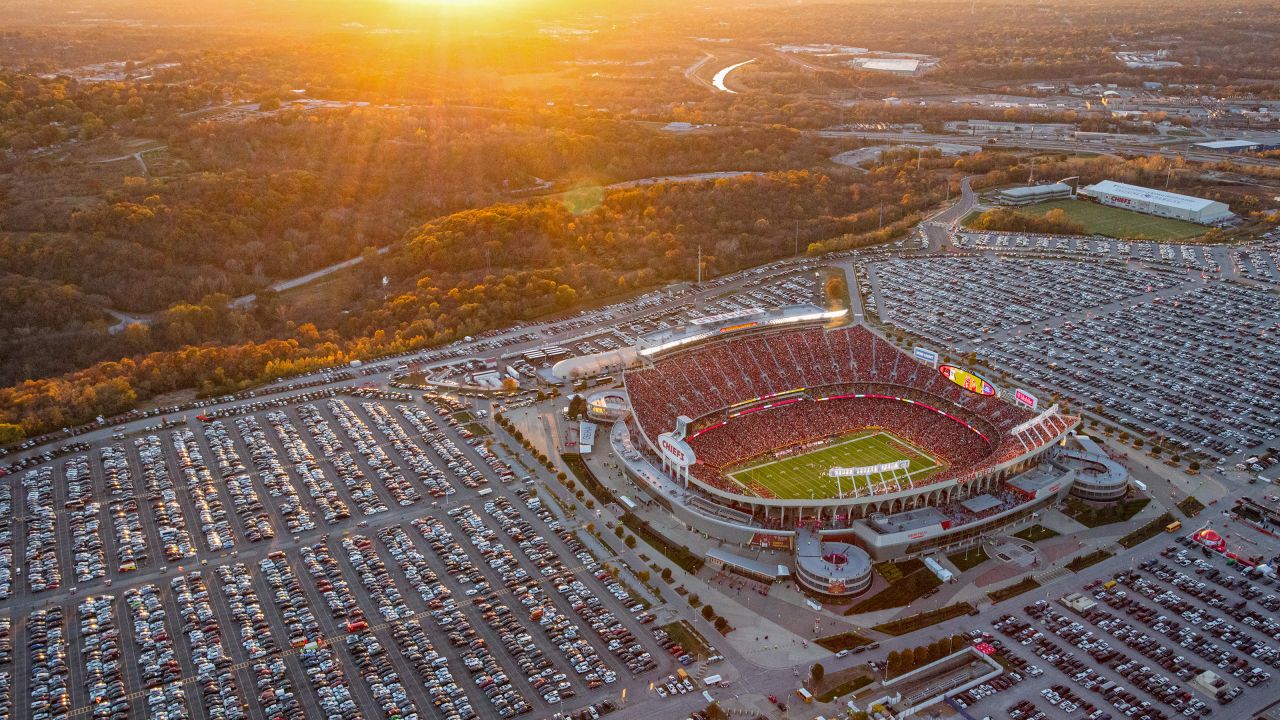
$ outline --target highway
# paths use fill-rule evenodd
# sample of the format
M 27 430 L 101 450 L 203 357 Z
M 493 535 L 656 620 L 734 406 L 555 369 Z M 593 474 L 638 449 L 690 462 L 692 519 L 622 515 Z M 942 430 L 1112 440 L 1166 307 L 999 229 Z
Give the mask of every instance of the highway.
M 940 143 L 980 142 L 984 147 L 1003 148 L 1020 148 L 1089 153 L 1122 153 L 1138 155 L 1156 155 L 1181 158 L 1193 161 L 1214 163 L 1221 162 L 1280 168 L 1280 160 L 1274 159 L 1247 158 L 1232 154 L 1196 149 L 1186 146 L 1172 146 L 1133 142 L 1119 143 L 1104 141 L 1029 138 L 1003 134 L 974 136 L 943 133 L 893 132 L 881 131 L 851 131 L 827 129 L 813 132 L 827 138 L 850 138 L 868 140 L 913 143 Z

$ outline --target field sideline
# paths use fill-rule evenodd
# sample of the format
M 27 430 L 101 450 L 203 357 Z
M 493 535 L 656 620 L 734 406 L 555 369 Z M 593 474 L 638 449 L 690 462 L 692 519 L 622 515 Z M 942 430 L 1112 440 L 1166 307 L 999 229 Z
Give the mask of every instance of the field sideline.
M 833 467 L 859 467 L 905 460 L 910 460 L 908 473 L 913 481 L 922 480 L 939 469 L 939 462 L 887 431 L 861 431 L 809 452 L 776 460 L 771 459 L 728 470 L 724 474 L 744 488 L 748 494 L 759 495 L 752 487 L 762 488 L 783 499 L 833 498 L 838 496 L 838 488 L 848 497 L 856 487 L 860 495 L 884 481 L 892 482 L 891 474 L 879 474 L 863 478 L 828 478 L 827 471 Z

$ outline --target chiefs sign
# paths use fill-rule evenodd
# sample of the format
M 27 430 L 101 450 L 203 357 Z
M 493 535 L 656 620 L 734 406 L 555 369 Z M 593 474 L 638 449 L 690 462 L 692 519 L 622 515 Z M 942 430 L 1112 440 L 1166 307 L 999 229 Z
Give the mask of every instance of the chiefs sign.
M 670 433 L 664 433 L 658 436 L 658 442 L 659 450 L 667 461 L 678 467 L 684 468 L 693 465 L 696 460 L 694 452 L 688 443 Z

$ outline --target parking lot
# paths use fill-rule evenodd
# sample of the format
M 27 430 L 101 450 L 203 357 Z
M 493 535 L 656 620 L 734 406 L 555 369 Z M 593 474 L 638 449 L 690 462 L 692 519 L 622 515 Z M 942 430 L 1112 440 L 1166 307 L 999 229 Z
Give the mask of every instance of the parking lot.
M 886 320 L 961 352 L 967 351 L 1032 387 L 1058 392 L 1076 408 L 1088 411 L 1150 439 L 1161 438 L 1168 449 L 1207 465 L 1276 446 L 1280 417 L 1280 379 L 1269 360 L 1280 351 L 1280 298 L 1256 287 L 1224 282 L 1207 282 L 1180 272 L 1140 270 L 1119 265 L 1066 262 L 1050 260 L 960 257 L 939 259 L 895 260 L 870 266 Z
M 0 482 L 0 576 L 10 578 L 0 610 L 0 705 L 15 717 L 194 718 L 419 717 L 470 718 L 545 717 L 562 710 L 606 713 L 626 686 L 637 692 L 677 664 L 650 632 L 648 602 L 615 579 L 562 516 L 542 502 L 507 463 L 453 418 L 448 404 L 355 394 L 308 395 L 308 400 L 131 437 L 117 437 Z M 9 652 L 11 642 L 26 643 L 23 653 Z
M 1239 701 L 1256 710 L 1270 703 L 1276 694 L 1272 676 L 1280 666 L 1280 621 L 1274 620 L 1274 608 L 1280 608 L 1280 587 L 1270 578 L 1243 574 L 1223 558 L 1184 537 L 1163 546 L 1153 543 L 1131 569 L 1055 585 L 1052 595 L 1025 594 L 1022 607 L 997 613 L 988 626 L 969 632 L 976 643 L 988 643 L 1010 671 L 1002 682 L 958 694 L 955 701 L 971 713 L 1021 720 L 1056 718 L 1167 720 L 1208 717 Z

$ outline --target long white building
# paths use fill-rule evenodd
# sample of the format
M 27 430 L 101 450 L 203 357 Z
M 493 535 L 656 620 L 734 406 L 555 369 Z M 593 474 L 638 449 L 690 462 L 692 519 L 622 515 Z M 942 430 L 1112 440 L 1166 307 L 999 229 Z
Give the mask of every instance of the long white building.
M 1079 190 L 1079 195 L 1091 197 L 1102 204 L 1157 216 L 1182 220 L 1205 225 L 1219 224 L 1233 217 L 1227 205 L 1220 202 L 1144 187 L 1106 180 Z

